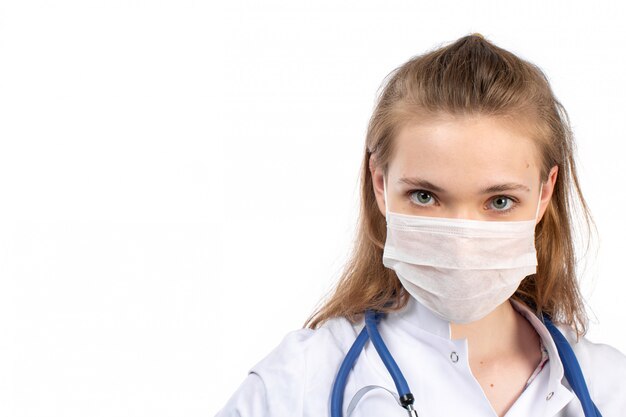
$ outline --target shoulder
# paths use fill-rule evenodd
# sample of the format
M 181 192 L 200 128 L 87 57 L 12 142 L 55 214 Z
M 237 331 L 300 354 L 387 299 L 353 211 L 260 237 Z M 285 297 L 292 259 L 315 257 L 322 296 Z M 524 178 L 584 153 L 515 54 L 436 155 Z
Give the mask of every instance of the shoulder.
M 584 336 L 580 336 L 577 340 L 575 331 L 569 327 L 558 324 L 558 327 L 569 342 L 578 360 L 592 398 L 601 411 L 603 407 L 608 408 L 626 406 L 626 399 L 619 395 L 615 395 L 615 389 L 622 386 L 626 378 L 626 354 L 611 345 L 593 342 Z
M 290 417 L 303 415 L 305 406 L 305 395 L 317 398 L 328 394 L 338 367 L 356 338 L 357 327 L 344 318 L 332 318 L 316 329 L 303 328 L 288 332 L 276 347 L 257 363 L 250 368 L 246 379 L 217 416 L 272 417 Z M 318 401 L 321 413 L 325 411 L 325 401 Z
M 291 387 L 294 383 L 303 383 L 312 371 L 319 371 L 321 367 L 328 367 L 329 363 L 338 358 L 343 358 L 356 337 L 356 329 L 346 318 L 332 318 L 316 329 L 305 328 L 292 331 L 286 334 L 278 345 L 267 355 L 249 370 L 265 380 L 272 379 L 274 383 Z

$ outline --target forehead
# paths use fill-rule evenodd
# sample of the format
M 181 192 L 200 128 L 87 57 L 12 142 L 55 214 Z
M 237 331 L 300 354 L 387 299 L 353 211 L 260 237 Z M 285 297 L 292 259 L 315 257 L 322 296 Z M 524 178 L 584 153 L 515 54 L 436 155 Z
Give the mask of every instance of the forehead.
M 500 118 L 484 116 L 460 117 L 451 116 L 406 124 L 394 139 L 394 152 L 389 167 L 390 177 L 421 177 L 443 186 L 453 189 L 466 188 L 476 188 L 498 181 L 508 180 L 525 183 L 530 186 L 538 181 L 540 169 L 536 143 L 526 132 Z

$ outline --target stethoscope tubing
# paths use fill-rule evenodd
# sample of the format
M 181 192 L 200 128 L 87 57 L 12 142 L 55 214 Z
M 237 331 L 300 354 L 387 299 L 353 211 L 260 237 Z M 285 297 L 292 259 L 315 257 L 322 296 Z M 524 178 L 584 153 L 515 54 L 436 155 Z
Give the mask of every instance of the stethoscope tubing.
M 392 377 L 401 401 L 409 395 L 412 399 L 412 395 L 407 382 L 397 364 L 385 344 L 377 328 L 377 325 L 383 315 L 373 313 L 371 310 L 366 312 L 365 317 L 365 323 L 369 337 L 388 371 Z M 413 402 L 411 399 L 411 405 Z
M 336 376 L 332 389 L 331 404 L 331 417 L 341 417 L 342 415 L 343 400 L 346 382 L 349 373 L 353 365 L 368 339 L 367 327 L 363 327 L 363 328 L 345 357 Z
M 378 331 L 377 325 L 385 313 L 369 310 L 365 311 L 365 324 L 343 361 L 337 374 L 332 388 L 331 403 L 331 417 L 342 417 L 343 398 L 348 375 L 369 338 L 393 379 L 395 385 L 404 408 L 408 410 L 410 415 L 417 415 L 413 407 L 413 398 L 407 382 L 384 342 Z M 581 403 L 585 417 L 603 417 L 591 399 L 582 371 L 574 353 L 568 341 L 544 312 L 543 321 L 554 340 L 560 358 L 563 364 L 565 376 Z
M 562 333 L 557 329 L 548 316 L 544 313 L 543 318 L 545 324 L 552 336 L 561 360 L 564 365 L 564 373 L 567 380 L 577 396 L 578 397 L 586 417 L 602 417 L 600 412 L 592 400 L 581 369 L 577 359 L 569 343 Z

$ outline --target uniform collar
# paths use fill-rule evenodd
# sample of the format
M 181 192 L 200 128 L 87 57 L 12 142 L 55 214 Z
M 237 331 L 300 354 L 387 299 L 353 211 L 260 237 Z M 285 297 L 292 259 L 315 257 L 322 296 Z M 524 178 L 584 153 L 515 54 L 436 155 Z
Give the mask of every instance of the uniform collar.
M 576 395 L 562 383 L 564 378 L 564 368 L 561 360 L 554 340 L 549 331 L 543 322 L 526 304 L 510 298 L 511 305 L 530 322 L 539 335 L 545 348 L 547 349 L 549 358 L 548 364 L 550 368 L 550 375 L 548 391 L 554 393 L 553 398 L 555 402 L 547 404 L 553 407 L 561 403 L 565 405 Z
M 550 371 L 547 396 L 551 397 L 546 404 L 547 409 L 555 413 L 576 396 L 572 391 L 562 383 L 564 376 L 564 369 L 554 341 L 548 329 L 539 317 L 525 304 L 513 299 L 509 299 L 513 307 L 528 320 L 537 332 L 548 352 L 549 358 L 549 371 Z M 462 340 L 451 340 L 451 332 L 450 321 L 440 318 L 424 305 L 411 296 L 406 306 L 393 314 L 397 320 L 397 324 L 407 332 L 415 335 L 419 334 L 423 337 L 428 337 L 428 334 L 437 336 L 444 342 L 457 344 Z

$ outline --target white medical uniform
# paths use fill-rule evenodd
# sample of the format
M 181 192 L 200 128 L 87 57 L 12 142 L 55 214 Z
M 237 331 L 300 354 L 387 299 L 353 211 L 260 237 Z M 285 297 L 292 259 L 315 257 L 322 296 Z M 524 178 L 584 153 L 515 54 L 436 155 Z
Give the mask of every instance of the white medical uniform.
M 326 417 L 330 415 L 329 407 L 332 385 L 340 365 L 363 326 L 363 321 L 353 325 L 345 318 L 333 318 L 317 329 L 300 329 L 288 333 L 276 348 L 250 369 L 249 374 L 216 417 Z M 400 311 L 389 313 L 378 325 L 381 336 L 404 375 L 415 398 L 415 408 L 420 417 L 497 417 L 481 386 L 472 373 L 469 365 L 467 339 L 452 340 L 449 322 L 438 317 L 411 296 L 409 303 Z M 550 358 L 507 412 L 505 417 L 584 417 L 581 405 L 564 376 L 563 366 L 550 333 L 538 317 L 524 304 L 511 300 L 512 304 L 536 329 Z M 577 344 L 575 332 L 568 327 L 557 325 L 571 344 L 585 377 L 592 399 L 604 417 L 626 417 L 626 355 L 610 345 L 592 342 L 582 336 Z M 392 379 L 372 344 L 368 341 L 348 376 L 343 403 L 344 417 L 351 400 L 360 388 L 370 385 L 378 385 L 397 393 Z M 407 413 L 386 390 L 378 388 L 365 393 L 351 414 L 355 417 L 406 417 Z

